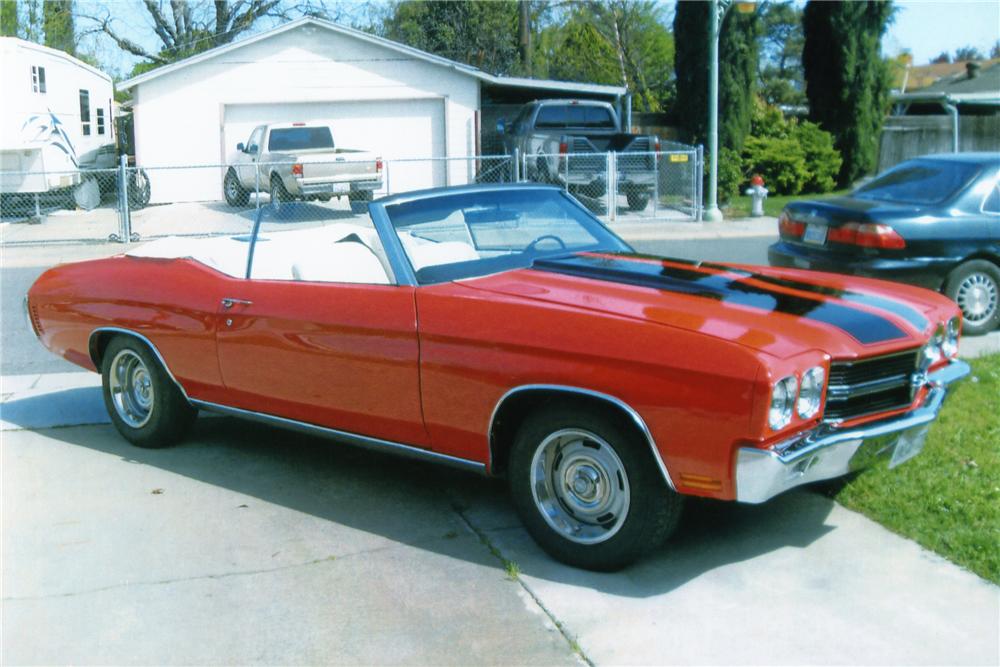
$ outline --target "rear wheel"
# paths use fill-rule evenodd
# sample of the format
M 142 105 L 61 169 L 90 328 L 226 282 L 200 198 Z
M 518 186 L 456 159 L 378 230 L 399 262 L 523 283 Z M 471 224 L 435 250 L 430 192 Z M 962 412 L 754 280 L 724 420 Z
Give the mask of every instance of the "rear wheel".
M 961 265 L 952 272 L 948 279 L 945 294 L 959 305 L 963 316 L 963 333 L 970 335 L 978 335 L 987 333 L 1000 325 L 1000 268 L 986 260 L 972 260 Z
M 272 175 L 270 179 L 270 194 L 272 207 L 276 210 L 280 210 L 283 205 L 291 200 L 291 196 L 288 192 L 280 178 L 276 175 Z
M 242 186 L 237 175 L 233 169 L 227 171 L 224 181 L 224 193 L 227 204 L 234 207 L 242 207 L 247 205 L 249 201 L 249 192 Z
M 648 193 L 641 191 L 629 191 L 626 195 L 629 209 L 634 212 L 639 212 L 644 211 L 648 204 L 650 199 L 650 197 Z
M 534 413 L 526 419 L 518 431 L 510 459 L 509 482 L 513 502 L 528 531 L 541 547 L 556 559 L 577 567 L 604 571 L 620 569 L 661 544 L 677 525 L 683 499 L 667 487 L 638 436 L 615 420 L 598 413 L 590 413 L 569 404 Z
M 137 339 L 129 336 L 116 336 L 109 344 L 103 355 L 102 368 L 102 383 L 104 402 L 112 422 L 121 435 L 138 447 L 159 448 L 173 444 L 183 437 L 192 425 L 197 413 L 146 345 Z

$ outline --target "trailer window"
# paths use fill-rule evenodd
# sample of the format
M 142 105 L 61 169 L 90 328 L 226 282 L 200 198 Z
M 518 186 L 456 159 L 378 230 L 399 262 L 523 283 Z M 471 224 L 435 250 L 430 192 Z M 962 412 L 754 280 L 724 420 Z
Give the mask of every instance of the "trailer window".
M 89 91 L 81 89 L 79 90 L 80 108 L 80 116 L 82 128 L 82 134 L 88 137 L 91 133 L 91 122 L 89 98 Z
M 31 66 L 32 91 L 36 93 L 46 93 L 45 67 L 32 65 Z
M 105 135 L 105 123 L 104 108 L 96 108 L 96 113 L 97 135 Z

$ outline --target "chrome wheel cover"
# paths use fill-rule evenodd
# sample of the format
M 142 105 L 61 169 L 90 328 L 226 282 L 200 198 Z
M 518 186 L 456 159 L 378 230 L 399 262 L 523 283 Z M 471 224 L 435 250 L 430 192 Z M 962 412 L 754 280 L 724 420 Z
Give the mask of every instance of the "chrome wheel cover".
M 956 301 L 960 308 L 966 321 L 976 324 L 987 321 L 996 313 L 1000 297 L 997 283 L 988 274 L 977 272 L 966 277 L 959 286 L 956 295 Z
M 596 544 L 610 539 L 620 530 L 628 514 L 630 499 L 629 483 L 623 463 L 611 446 L 596 434 L 581 429 L 565 429 L 550 434 L 537 447 L 530 465 L 530 482 L 534 503 L 548 525 L 563 537 L 580 544 Z
M 230 172 L 227 176 L 225 186 L 226 188 L 226 192 L 230 199 L 235 200 L 239 197 L 239 191 L 236 177 Z
M 139 355 L 134 350 L 126 349 L 119 352 L 111 362 L 108 388 L 116 413 L 131 428 L 141 428 L 151 419 L 155 398 L 155 394 L 149 370 Z

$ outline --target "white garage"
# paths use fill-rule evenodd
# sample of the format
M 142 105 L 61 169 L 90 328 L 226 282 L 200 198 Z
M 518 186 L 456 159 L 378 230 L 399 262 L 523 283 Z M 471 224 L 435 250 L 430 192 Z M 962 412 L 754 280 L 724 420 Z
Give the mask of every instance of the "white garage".
M 480 114 L 484 97 L 496 97 L 497 90 L 508 104 L 548 96 L 588 95 L 616 101 L 625 93 L 624 88 L 497 77 L 471 67 L 356 30 L 318 19 L 303 18 L 245 39 L 151 71 L 122 83 L 121 88 L 132 89 L 136 162 L 148 171 L 152 187 L 152 202 L 213 201 L 222 198 L 222 179 L 239 142 L 245 142 L 254 126 L 271 122 L 319 122 L 331 125 L 337 146 L 377 152 L 386 160 L 386 187 L 392 192 L 470 182 L 483 131 Z

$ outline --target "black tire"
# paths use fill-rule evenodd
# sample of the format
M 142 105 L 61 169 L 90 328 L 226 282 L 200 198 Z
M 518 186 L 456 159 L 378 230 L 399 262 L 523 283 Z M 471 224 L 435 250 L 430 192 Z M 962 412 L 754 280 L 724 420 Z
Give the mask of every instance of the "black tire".
M 242 186 L 236 173 L 233 169 L 229 169 L 224 179 L 224 193 L 227 204 L 233 207 L 244 207 L 248 205 L 249 199 L 249 192 Z
M 962 330 L 965 335 L 981 335 L 991 331 L 1000 325 L 1000 267 L 987 260 L 971 260 L 960 265 L 949 275 L 944 291 L 945 295 L 957 303 L 962 310 L 963 320 Z
M 645 210 L 650 200 L 650 196 L 647 192 L 641 191 L 630 191 L 626 193 L 629 210 L 635 212 L 640 212 Z
M 510 458 L 509 485 L 513 503 L 528 531 L 540 546 L 555 559 L 576 567 L 600 571 L 613 571 L 629 565 L 647 552 L 661 545 L 677 526 L 684 499 L 668 488 L 643 439 L 625 424 L 611 416 L 569 404 L 557 404 L 529 415 L 518 430 Z M 547 484 L 539 480 L 551 480 L 576 470 L 573 489 L 567 484 Z M 589 494 L 618 499 L 595 502 L 593 508 L 583 507 Z M 552 451 L 550 470 L 542 463 Z M 593 512 L 596 516 L 588 522 L 585 512 Z M 617 480 L 617 484 L 604 484 L 603 480 Z M 575 485 L 583 481 L 583 489 Z M 552 497 L 543 498 L 551 490 Z
M 272 174 L 270 178 L 270 187 L 271 205 L 276 210 L 280 210 L 283 204 L 291 201 L 292 197 L 288 192 L 279 176 Z
M 189 404 L 185 397 L 147 346 L 132 336 L 115 336 L 108 345 L 102 359 L 102 386 L 105 405 L 114 426 L 125 439 L 137 446 L 145 448 L 162 448 L 176 443 L 189 431 L 198 412 Z

